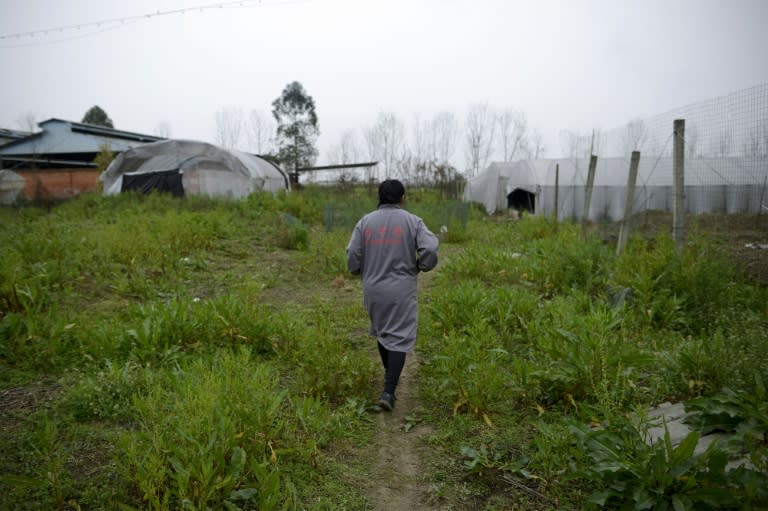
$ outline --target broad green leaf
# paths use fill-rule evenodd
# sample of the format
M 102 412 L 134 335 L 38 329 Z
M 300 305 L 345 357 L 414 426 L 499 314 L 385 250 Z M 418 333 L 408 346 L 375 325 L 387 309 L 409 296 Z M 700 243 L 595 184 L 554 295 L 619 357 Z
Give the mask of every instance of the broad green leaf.
M 245 466 L 246 460 L 246 451 L 239 447 L 234 447 L 231 457 L 232 472 L 235 478 L 239 477 L 240 474 Z
M 670 465 L 674 466 L 682 463 L 692 457 L 693 455 L 699 440 L 699 434 L 696 432 L 692 432 L 687 435 L 677 447 L 672 451 L 672 455 L 670 460 Z
M 606 505 L 607 500 L 616 495 L 614 492 L 609 490 L 601 490 L 603 491 L 596 492 L 591 495 L 588 500 L 591 502 L 596 504 L 602 507 Z
M 635 503 L 635 510 L 639 510 L 654 509 L 658 503 L 657 499 L 653 496 L 650 492 L 643 488 L 638 488 L 633 495 Z
M 685 503 L 681 497 L 674 495 L 672 498 L 672 504 L 674 511 L 687 511 L 692 508 L 690 506 Z

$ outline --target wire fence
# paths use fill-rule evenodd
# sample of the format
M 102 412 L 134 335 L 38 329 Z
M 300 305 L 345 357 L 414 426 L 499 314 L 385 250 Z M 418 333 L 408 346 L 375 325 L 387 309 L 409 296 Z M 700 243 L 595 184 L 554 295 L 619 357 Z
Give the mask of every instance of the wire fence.
M 768 216 L 768 83 L 717 98 L 693 104 L 644 119 L 635 119 L 616 129 L 580 136 L 565 132 L 561 141 L 565 155 L 561 158 L 492 163 L 483 173 L 468 181 L 464 199 L 482 203 L 489 213 L 513 209 L 526 210 L 543 215 L 557 215 L 558 220 L 589 221 L 603 223 L 618 222 L 641 213 L 656 212 L 672 214 L 674 204 L 681 204 L 677 211 L 683 215 L 741 215 L 753 218 L 755 225 L 761 225 L 760 217 Z M 636 184 L 630 201 L 627 194 L 631 155 L 634 151 L 640 153 Z M 683 174 L 681 194 L 675 195 L 675 161 Z M 683 136 L 675 138 L 673 126 L 676 120 L 684 120 Z
M 628 161 L 632 150 L 641 152 L 641 168 L 638 187 L 671 184 L 673 172 L 673 123 L 675 119 L 684 119 L 684 171 L 686 212 L 691 214 L 710 213 L 727 213 L 768 214 L 768 84 L 763 84 L 724 96 L 678 108 L 649 118 L 630 121 L 624 126 L 595 136 L 595 154 L 605 158 L 620 157 Z

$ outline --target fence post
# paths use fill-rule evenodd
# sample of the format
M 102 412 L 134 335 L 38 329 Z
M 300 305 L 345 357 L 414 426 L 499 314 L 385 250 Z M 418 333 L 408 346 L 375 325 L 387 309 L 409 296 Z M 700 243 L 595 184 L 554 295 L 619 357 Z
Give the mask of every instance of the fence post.
M 628 239 L 630 227 L 630 219 L 633 209 L 633 202 L 639 164 L 640 156 L 640 151 L 633 151 L 631 155 L 630 168 L 625 198 L 624 214 L 621 225 L 617 246 L 616 254 L 620 255 L 623 251 L 626 245 Z
M 554 202 L 554 219 L 557 224 L 559 221 L 559 162 L 556 165 L 555 179 Z
M 590 207 L 592 193 L 597 162 L 597 156 L 593 154 L 590 156 L 590 160 L 587 180 L 582 218 L 582 237 L 586 238 L 587 225 L 589 220 L 588 216 Z
M 673 123 L 674 146 L 673 147 L 673 167 L 674 185 L 673 208 L 673 236 L 677 253 L 680 254 L 684 248 L 685 240 L 685 204 L 684 181 L 684 161 L 685 139 L 685 119 L 676 119 Z

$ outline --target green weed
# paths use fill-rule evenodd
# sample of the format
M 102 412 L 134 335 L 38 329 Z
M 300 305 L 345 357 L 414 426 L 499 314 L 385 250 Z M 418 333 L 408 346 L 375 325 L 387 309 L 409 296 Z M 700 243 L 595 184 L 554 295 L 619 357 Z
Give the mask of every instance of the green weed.
M 645 443 L 636 429 L 627 423 L 618 423 L 607 429 L 592 430 L 586 425 L 574 424 L 571 428 L 580 448 L 585 452 L 590 462 L 574 475 L 603 483 L 603 488 L 593 493 L 587 501 L 598 506 L 625 509 L 664 509 L 687 510 L 712 509 L 742 509 L 749 495 L 740 484 L 740 477 L 733 477 L 726 471 L 727 455 L 714 444 L 700 454 L 694 453 L 700 434 L 692 431 L 677 447 L 673 445 L 667 430 L 663 440 L 650 445 Z
M 366 353 L 351 349 L 352 341 L 340 338 L 328 322 L 329 315 L 336 312 L 326 311 L 321 306 L 315 315 L 311 316 L 309 320 L 313 323 L 311 329 L 298 329 L 290 336 L 284 338 L 274 346 L 278 357 L 282 362 L 292 368 L 292 381 L 299 392 L 331 400 L 338 403 L 352 397 L 365 395 L 374 377 L 374 366 L 372 360 Z
M 236 354 L 220 353 L 209 364 L 200 359 L 184 366 L 171 378 L 148 389 L 144 396 L 136 396 L 135 403 L 141 426 L 136 433 L 126 433 L 123 445 L 122 457 L 141 495 L 141 501 L 150 509 L 173 509 L 177 508 L 204 509 L 233 505 L 236 500 L 255 500 L 267 510 L 290 500 L 290 495 L 283 494 L 279 472 L 279 459 L 292 453 L 298 446 L 289 444 L 288 420 L 285 413 L 286 392 L 277 390 L 275 376 L 269 367 L 252 360 L 248 351 L 241 350 Z

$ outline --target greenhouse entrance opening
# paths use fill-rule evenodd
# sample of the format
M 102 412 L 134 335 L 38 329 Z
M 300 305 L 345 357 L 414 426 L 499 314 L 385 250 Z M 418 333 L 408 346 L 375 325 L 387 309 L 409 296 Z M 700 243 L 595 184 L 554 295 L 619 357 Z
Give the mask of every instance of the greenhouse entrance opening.
M 519 188 L 517 188 L 507 195 L 507 208 L 519 211 L 526 211 L 530 213 L 535 213 L 535 194 Z

